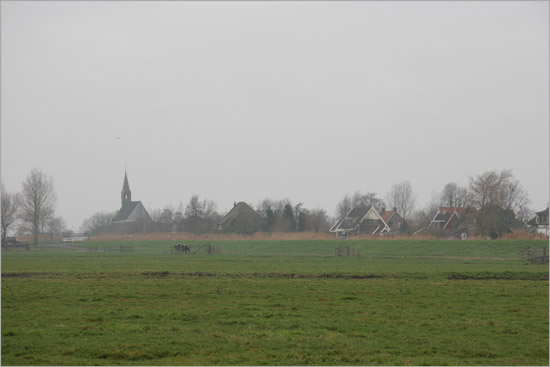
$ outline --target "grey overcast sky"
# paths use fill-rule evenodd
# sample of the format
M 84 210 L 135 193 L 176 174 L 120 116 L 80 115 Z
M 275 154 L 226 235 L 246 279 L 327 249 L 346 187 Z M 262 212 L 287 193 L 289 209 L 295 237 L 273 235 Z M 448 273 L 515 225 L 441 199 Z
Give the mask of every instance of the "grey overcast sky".
M 467 186 L 468 178 L 493 169 L 510 169 L 528 192 L 534 210 L 544 210 L 549 200 L 549 1 L 310 2 L 95 2 L 1 1 L 1 179 L 8 191 L 20 191 L 23 180 L 34 167 L 52 177 L 59 199 L 57 211 L 74 230 L 94 212 L 119 210 L 125 165 L 128 173 L 133 200 L 141 200 L 148 209 L 186 203 L 193 194 L 216 201 L 221 212 L 230 209 L 234 201 L 257 202 L 264 198 L 289 198 L 310 208 L 323 207 L 331 216 L 345 193 L 374 192 L 383 198 L 392 185 L 408 178 L 422 208 L 448 181 Z

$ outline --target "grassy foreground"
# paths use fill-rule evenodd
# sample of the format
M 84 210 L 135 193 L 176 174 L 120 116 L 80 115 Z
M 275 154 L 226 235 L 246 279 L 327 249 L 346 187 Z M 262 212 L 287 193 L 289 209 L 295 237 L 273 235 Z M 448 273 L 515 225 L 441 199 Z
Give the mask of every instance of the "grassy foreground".
M 102 252 L 103 248 L 116 248 L 120 242 L 89 243 L 80 245 L 97 247 L 97 253 L 40 246 L 28 252 L 2 252 L 2 365 L 548 365 L 548 265 L 529 265 L 520 259 L 521 250 L 530 247 L 548 247 L 547 241 L 276 241 L 210 242 L 221 249 L 221 254 L 176 254 L 171 251 L 174 241 L 146 242 L 123 243 L 134 248 L 134 252 Z M 362 256 L 334 257 L 334 247 L 349 246 Z

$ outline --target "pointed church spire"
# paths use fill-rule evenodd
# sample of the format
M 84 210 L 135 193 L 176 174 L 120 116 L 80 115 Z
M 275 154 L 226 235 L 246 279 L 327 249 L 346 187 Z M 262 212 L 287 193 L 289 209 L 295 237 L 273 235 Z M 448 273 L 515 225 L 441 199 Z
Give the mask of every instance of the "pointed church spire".
M 127 175 L 126 170 L 125 173 L 123 187 L 122 191 L 124 192 L 125 191 L 130 191 Z
M 122 190 L 121 195 L 122 206 L 123 206 L 127 203 L 130 203 L 131 201 L 131 192 L 129 186 L 126 170 L 125 172 L 124 181 Z

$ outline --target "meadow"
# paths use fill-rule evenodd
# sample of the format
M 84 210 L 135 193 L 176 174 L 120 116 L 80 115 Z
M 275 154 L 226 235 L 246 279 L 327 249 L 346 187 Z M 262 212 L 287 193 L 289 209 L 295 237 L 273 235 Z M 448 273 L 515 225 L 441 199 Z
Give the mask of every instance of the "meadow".
M 39 246 L 28 251 L 2 251 L 2 365 L 549 365 L 548 265 L 532 265 L 520 256 L 523 249 L 548 247 L 548 240 L 461 241 L 435 240 L 357 241 L 317 240 L 313 241 L 210 241 L 221 253 L 180 254 L 173 251 L 174 241 L 109 241 L 75 244 L 73 249 Z M 359 256 L 335 256 L 334 248 L 348 246 Z M 120 244 L 133 247 L 133 252 L 113 252 Z M 193 249 L 205 241 L 188 241 Z

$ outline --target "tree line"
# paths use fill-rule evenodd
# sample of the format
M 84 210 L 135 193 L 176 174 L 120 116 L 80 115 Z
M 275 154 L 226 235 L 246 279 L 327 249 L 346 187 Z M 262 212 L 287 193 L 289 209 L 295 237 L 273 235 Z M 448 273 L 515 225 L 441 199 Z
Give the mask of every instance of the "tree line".
M 212 231 L 220 220 L 227 213 L 219 213 L 215 201 L 200 198 L 196 193 L 185 206 L 180 202 L 177 207 L 169 205 L 161 209 L 148 209 L 152 221 L 147 226 L 148 231 L 155 232 L 186 232 L 200 234 Z M 265 219 L 262 230 L 266 232 L 286 232 L 301 231 L 324 232 L 328 231 L 330 224 L 330 218 L 323 209 L 306 209 L 302 203 L 293 204 L 290 199 L 276 200 L 267 198 L 259 201 L 256 205 L 247 204 Z M 83 221 L 81 231 L 89 235 L 96 235 L 110 231 L 112 220 L 118 212 L 98 212 Z
M 347 194 L 337 203 L 333 218 L 322 208 L 307 209 L 302 202 L 293 203 L 289 198 L 279 199 L 264 198 L 254 205 L 249 203 L 264 220 L 263 232 L 327 232 L 334 222 L 344 217 L 353 207 L 360 206 L 368 207 L 373 206 L 379 211 L 392 210 L 400 214 L 406 223 L 401 231 L 411 234 L 414 230 L 430 224 L 440 206 L 453 207 L 470 207 L 478 209 L 486 215 L 485 221 L 489 222 L 495 208 L 513 211 L 517 219 L 524 223 L 533 217 L 534 212 L 530 207 L 530 201 L 526 191 L 510 170 L 494 170 L 468 177 L 468 186 L 462 186 L 450 181 L 438 192 L 433 193 L 431 199 L 424 207 L 418 208 L 415 194 L 409 181 L 405 180 L 391 186 L 383 199 L 373 192 L 362 193 L 359 189 L 351 195 Z M 2 217 L 2 240 L 5 240 L 9 228 L 17 227 L 17 235 L 33 234 L 33 243 L 37 243 L 39 233 L 47 233 L 60 234 L 69 232 L 63 218 L 55 215 L 57 199 L 52 180 L 39 170 L 35 169 L 24 179 L 21 193 L 8 193 L 1 185 Z M 202 198 L 194 194 L 185 206 L 180 202 L 178 206 L 169 205 L 161 209 L 148 209 L 152 220 L 148 228 L 152 232 L 178 232 L 205 233 L 213 230 L 216 224 L 226 213 L 220 213 L 214 201 Z M 83 221 L 79 230 L 91 236 L 109 232 L 116 211 L 95 213 Z

